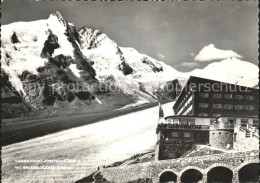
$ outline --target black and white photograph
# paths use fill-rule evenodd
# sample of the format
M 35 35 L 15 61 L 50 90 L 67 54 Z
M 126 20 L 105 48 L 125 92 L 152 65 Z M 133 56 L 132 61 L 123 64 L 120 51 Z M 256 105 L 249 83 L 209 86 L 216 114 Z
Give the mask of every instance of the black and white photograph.
M 234 183 L 258 183 L 260 179 L 259 168 L 259 19 L 259 2 L 255 0 L 184 0 L 154 1 L 120 0 L 116 1 L 58 0 L 1 0 L 1 172 L 1 182 L 6 183 Z

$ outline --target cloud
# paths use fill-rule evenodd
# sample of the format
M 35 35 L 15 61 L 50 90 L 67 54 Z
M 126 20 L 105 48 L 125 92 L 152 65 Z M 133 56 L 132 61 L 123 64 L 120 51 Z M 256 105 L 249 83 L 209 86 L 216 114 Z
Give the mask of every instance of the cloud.
M 194 57 L 194 53 L 190 53 L 190 56 Z
M 199 65 L 197 62 L 183 62 L 181 65 L 181 66 L 186 67 L 195 67 Z
M 242 56 L 235 52 L 231 50 L 222 50 L 215 47 L 214 44 L 209 44 L 209 45 L 202 48 L 198 55 L 195 56 L 194 60 L 197 61 L 204 62 L 215 60 L 221 60 L 226 59 L 230 57 L 243 58 Z
M 166 58 L 165 55 L 161 54 L 162 53 L 157 53 L 157 57 L 162 60 L 164 60 Z

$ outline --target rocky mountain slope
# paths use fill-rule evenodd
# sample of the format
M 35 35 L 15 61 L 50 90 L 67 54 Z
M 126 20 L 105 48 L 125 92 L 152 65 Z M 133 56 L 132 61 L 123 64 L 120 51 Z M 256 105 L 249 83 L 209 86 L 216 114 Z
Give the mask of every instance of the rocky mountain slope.
M 117 108 L 132 103 L 138 104 L 152 102 L 156 101 L 158 98 L 167 99 L 177 97 L 176 88 L 181 89 L 190 75 L 192 75 L 225 81 L 252 86 L 258 84 L 258 69 L 255 65 L 235 59 L 229 59 L 221 62 L 210 64 L 206 68 L 193 71 L 189 73 L 182 73 L 167 65 L 163 62 L 159 61 L 139 52 L 132 48 L 125 48 L 119 46 L 105 34 L 98 30 L 88 27 L 84 27 L 77 30 L 73 24 L 66 21 L 59 12 L 55 12 L 46 19 L 30 22 L 17 22 L 7 25 L 2 25 L 1 64 L 1 83 L 3 83 L 2 97 L 9 101 L 14 95 L 20 99 L 14 103 L 20 103 L 32 109 L 45 109 L 51 107 L 58 109 L 63 106 L 70 107 L 77 105 L 89 107 L 92 105 L 98 105 L 102 106 L 103 103 L 112 102 L 111 106 Z M 167 91 L 166 86 L 178 83 L 172 91 Z
M 65 87 L 61 88 L 61 83 L 67 84 L 85 81 L 93 83 L 96 82 L 95 71 L 80 50 L 80 46 L 77 40 L 78 35 L 74 28 L 63 19 L 58 12 L 50 15 L 48 19 L 31 22 L 19 22 L 3 26 L 1 51 L 2 57 L 2 72 L 6 74 L 10 83 L 14 88 L 25 100 L 29 104 L 34 108 L 43 109 L 49 105 L 53 105 L 56 99 L 66 100 L 70 101 L 76 97 L 81 97 L 82 94 L 78 92 L 70 91 Z M 76 67 L 82 69 L 81 78 L 77 77 L 73 71 Z M 90 99 L 96 99 L 88 90 L 83 93 Z M 55 91 L 51 88 L 58 83 Z

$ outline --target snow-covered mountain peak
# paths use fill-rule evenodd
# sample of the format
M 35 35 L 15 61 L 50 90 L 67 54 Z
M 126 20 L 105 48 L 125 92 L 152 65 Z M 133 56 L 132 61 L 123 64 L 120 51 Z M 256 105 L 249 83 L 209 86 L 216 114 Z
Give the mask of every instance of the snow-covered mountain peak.
M 87 48 L 87 49 L 94 48 L 100 45 L 101 40 L 102 40 L 107 37 L 106 36 L 105 34 L 102 35 L 102 39 L 100 36 L 102 34 L 100 30 L 95 29 L 86 27 L 85 25 L 84 27 L 79 30 L 79 34 L 81 35 L 81 39 L 83 40 L 83 46 Z
M 79 68 L 84 71 L 84 78 L 94 78 L 95 73 L 93 69 L 87 61 L 81 52 L 79 43 L 78 34 L 73 24 L 68 24 L 62 17 L 59 12 L 55 12 L 46 19 L 29 22 L 17 22 L 2 26 L 1 62 L 3 71 L 8 77 L 11 84 L 17 91 L 22 93 L 24 96 L 28 95 L 24 89 L 24 81 L 22 81 L 21 77 L 24 73 L 28 73 L 37 77 L 39 77 L 39 68 L 43 68 L 50 63 L 50 60 L 58 66 L 51 66 L 54 72 L 58 72 L 60 69 L 64 69 L 64 72 L 70 68 L 76 77 L 80 77 L 79 72 L 80 74 Z M 62 65 L 69 68 L 58 68 Z M 76 68 L 75 66 L 76 62 L 79 62 Z
M 221 81 L 231 83 L 245 86 L 252 87 L 258 84 L 258 75 L 259 69 L 256 65 L 246 61 L 243 61 L 237 58 L 233 57 L 232 57 L 222 61 L 209 64 L 209 65 L 202 69 L 195 69 L 194 71 L 190 72 L 190 75 L 207 78 L 210 79 Z
M 57 11 L 49 15 L 48 20 L 51 20 L 56 18 L 65 28 L 67 26 L 67 22 L 62 16 L 60 13 L 60 12 Z

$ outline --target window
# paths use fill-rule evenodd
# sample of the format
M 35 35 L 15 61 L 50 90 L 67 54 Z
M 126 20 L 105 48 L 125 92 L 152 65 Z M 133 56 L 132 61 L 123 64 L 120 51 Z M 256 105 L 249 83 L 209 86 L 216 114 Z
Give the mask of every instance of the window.
M 222 108 L 222 104 L 213 104 L 213 108 L 217 109 L 221 109 Z
M 192 135 L 188 132 L 184 132 L 184 137 L 186 138 L 190 138 L 190 135 Z
M 173 123 L 175 124 L 179 124 L 179 119 L 175 119 L 177 118 L 173 119 Z
M 235 109 L 238 110 L 243 110 L 244 108 L 244 106 L 242 105 L 235 105 Z
M 187 119 L 183 118 L 181 118 L 180 121 L 181 124 L 187 124 Z
M 254 100 L 255 98 L 255 96 L 247 95 L 246 98 L 248 100 Z
M 199 113 L 198 115 L 200 116 L 207 117 L 209 115 L 206 113 Z
M 216 122 L 215 121 L 214 119 L 210 119 L 210 125 L 212 125 Z
M 200 96 L 202 98 L 208 98 L 209 96 L 209 94 L 207 93 L 200 93 L 199 97 Z
M 246 105 L 245 108 L 247 110 L 254 110 L 254 106 L 248 105 Z
M 232 94 L 225 94 L 224 97 L 226 99 L 232 99 Z
M 188 119 L 188 124 L 191 125 L 195 125 L 195 119 Z
M 170 118 L 168 119 L 167 120 L 168 123 L 173 123 L 173 119 Z
M 214 98 L 218 99 L 222 98 L 222 94 L 214 94 L 213 97 Z
M 199 103 L 199 107 L 202 108 L 208 108 L 209 104 L 207 103 Z
M 225 104 L 224 107 L 224 109 L 233 109 L 233 105 Z
M 245 97 L 242 95 L 237 95 L 236 94 L 235 99 L 240 100 L 241 100 Z
M 230 125 L 234 125 L 236 122 L 236 118 L 228 118 L 227 120 Z
M 213 117 L 219 117 L 221 115 L 219 114 L 212 114 Z
M 172 132 L 172 137 L 178 137 L 178 132 Z
M 248 119 L 241 119 L 241 127 L 246 127 L 248 122 Z
M 253 126 L 254 126 L 258 127 L 259 125 L 259 120 L 253 120 Z

